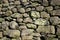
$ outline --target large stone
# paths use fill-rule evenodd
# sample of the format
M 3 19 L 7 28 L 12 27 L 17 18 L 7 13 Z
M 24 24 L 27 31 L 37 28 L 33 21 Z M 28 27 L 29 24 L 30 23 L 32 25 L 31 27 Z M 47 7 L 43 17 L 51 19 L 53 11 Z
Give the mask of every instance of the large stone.
M 38 26 L 37 31 L 37 32 L 42 33 L 40 32 L 46 33 L 50 33 L 55 34 L 55 30 L 54 26 Z
M 51 3 L 50 4 L 54 6 L 56 5 L 60 5 L 60 0 L 51 0 Z
M 36 19 L 34 22 L 35 24 L 40 25 L 48 25 L 48 21 L 44 19 L 40 18 L 41 19 Z
M 5 19 L 4 18 L 0 18 L 0 22 L 3 22 Z
M 60 10 L 59 9 L 57 10 L 53 10 L 51 13 L 51 15 L 56 16 L 60 16 Z
M 20 37 L 20 31 L 18 30 L 7 30 L 7 35 L 10 37 L 15 37 L 13 38 L 17 37 Z
M 4 37 L 3 36 L 3 32 L 0 32 L 0 38 Z
M 58 17 L 51 17 L 50 20 L 51 24 L 55 25 L 60 24 L 60 18 Z

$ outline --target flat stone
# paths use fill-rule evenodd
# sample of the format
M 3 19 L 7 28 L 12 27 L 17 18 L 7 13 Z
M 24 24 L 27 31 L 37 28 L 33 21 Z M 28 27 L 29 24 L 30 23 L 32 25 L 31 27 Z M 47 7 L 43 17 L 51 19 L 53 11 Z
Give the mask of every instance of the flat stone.
M 18 30 L 8 30 L 7 33 L 9 37 L 19 37 L 20 35 L 20 31 Z
M 38 26 L 37 31 L 37 32 L 42 33 L 40 32 L 46 33 L 50 33 L 55 34 L 55 30 L 54 26 Z
M 34 22 L 35 24 L 40 25 L 47 25 L 48 23 L 48 21 L 44 19 L 40 18 L 41 19 L 36 19 Z
M 51 14 L 51 15 L 56 16 L 60 16 L 60 10 L 59 9 L 57 10 L 53 10 Z
M 38 27 L 34 24 L 32 24 L 28 23 L 27 26 L 29 28 L 36 29 Z
M 56 5 L 60 5 L 60 0 L 51 0 L 51 3 L 50 4 L 54 6 Z

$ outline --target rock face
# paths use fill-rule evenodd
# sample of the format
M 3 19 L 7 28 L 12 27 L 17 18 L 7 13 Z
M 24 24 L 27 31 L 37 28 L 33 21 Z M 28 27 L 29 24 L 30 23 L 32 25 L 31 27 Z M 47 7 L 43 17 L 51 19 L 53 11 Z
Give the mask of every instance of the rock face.
M 0 0 L 0 40 L 60 40 L 60 0 Z

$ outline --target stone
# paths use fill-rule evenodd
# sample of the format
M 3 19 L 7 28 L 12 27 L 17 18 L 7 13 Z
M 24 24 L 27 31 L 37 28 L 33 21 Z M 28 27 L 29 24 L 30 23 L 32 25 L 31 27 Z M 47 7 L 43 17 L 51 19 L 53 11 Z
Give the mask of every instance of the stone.
M 11 37 L 15 38 L 16 37 L 20 37 L 20 31 L 18 30 L 8 30 L 7 33 L 8 36 Z
M 51 17 L 50 20 L 51 24 L 55 25 L 60 24 L 60 18 L 58 17 Z
M 60 16 L 60 10 L 59 9 L 57 10 L 53 10 L 51 14 L 51 15 L 56 16 Z
M 20 5 L 21 4 L 20 1 L 14 1 L 15 6 L 16 5 Z
M 51 6 L 49 6 L 45 8 L 48 12 L 53 10 L 53 7 Z
M 56 5 L 60 5 L 60 0 L 51 0 L 51 3 L 50 4 L 54 6 Z
M 33 36 L 24 36 L 23 35 L 22 40 L 33 40 Z
M 42 4 L 44 5 L 42 6 L 48 6 L 49 5 L 48 0 L 43 0 Z
M 47 39 L 45 40 L 58 40 L 58 38 L 53 38 L 47 37 Z
M 12 29 L 16 29 L 17 26 L 18 28 L 18 24 L 14 21 L 11 21 L 10 24 L 10 28 Z
M 12 11 L 5 11 L 7 12 L 3 15 L 8 16 L 12 15 Z
M 19 28 L 19 30 L 24 30 L 28 28 L 24 25 L 20 25 Z
M 17 18 L 17 22 L 19 22 L 19 23 L 23 21 L 23 19 L 21 18 Z
M 59 37 L 60 35 L 60 31 L 59 33 L 60 29 L 58 26 L 57 28 L 57 32 L 56 33 Z
M 36 19 L 34 22 L 35 24 L 40 25 L 48 25 L 48 21 L 44 19 L 40 18 L 41 19 Z
M 29 14 L 25 13 L 21 15 L 25 16 L 23 17 L 29 17 Z
M 32 23 L 32 19 L 29 17 L 28 17 L 24 19 L 23 22 L 28 23 Z
M 44 7 L 43 6 L 39 6 L 35 8 L 37 9 L 35 10 L 39 11 L 43 11 Z
M 26 8 L 26 12 L 27 12 L 31 11 L 31 8 Z
M 0 32 L 0 38 L 4 37 L 3 36 L 3 32 Z
M 4 18 L 0 18 L 0 22 L 3 22 L 5 19 Z
M 10 16 L 14 18 L 19 18 L 23 16 L 21 15 L 23 14 L 15 13 Z
M 15 13 L 16 11 L 17 13 L 17 8 L 12 8 L 11 10 Z
M 41 18 L 50 18 L 50 15 L 46 12 L 42 11 L 44 12 L 41 12 Z
M 40 32 L 46 33 L 50 33 L 55 34 L 55 30 L 54 26 L 38 26 L 37 31 L 37 32 L 42 33 Z
M 31 11 L 31 16 L 35 18 L 39 18 L 40 17 L 40 13 L 36 11 Z
M 27 25 L 27 29 L 28 28 L 36 29 L 38 27 L 34 24 L 29 23 L 25 25 Z
M 24 29 L 26 30 L 22 30 L 21 36 L 30 36 L 33 32 L 35 30 L 31 29 Z
M 30 0 L 21 0 L 21 2 L 25 3 L 29 1 Z
M 20 8 L 18 11 L 21 13 L 25 13 L 25 8 Z
M 41 34 L 39 33 L 32 33 L 32 36 L 39 37 L 41 37 Z

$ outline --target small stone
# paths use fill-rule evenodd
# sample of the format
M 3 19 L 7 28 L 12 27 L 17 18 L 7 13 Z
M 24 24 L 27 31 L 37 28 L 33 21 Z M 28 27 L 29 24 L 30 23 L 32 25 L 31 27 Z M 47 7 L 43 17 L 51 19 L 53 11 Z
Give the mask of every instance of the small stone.
M 5 19 L 4 18 L 0 18 L 0 22 L 3 22 Z
M 50 15 L 46 12 L 42 11 L 44 12 L 41 12 L 41 18 L 50 18 Z
M 7 33 L 9 37 L 19 37 L 20 35 L 20 31 L 18 30 L 8 30 Z
M 27 12 L 31 11 L 31 8 L 27 8 L 26 11 Z
M 22 32 L 21 36 L 30 36 L 33 32 L 35 30 L 31 29 L 24 29 L 26 30 L 22 30 Z
M 18 18 L 22 17 L 22 14 L 18 13 L 15 13 L 10 16 L 14 18 Z
M 33 36 L 24 36 L 23 35 L 22 40 L 33 40 Z
M 20 1 L 14 1 L 15 6 L 16 5 L 20 5 L 21 4 Z
M 22 15 L 25 17 L 29 17 L 29 14 L 25 13 Z
M 2 38 L 3 37 L 3 33 L 1 31 L 0 33 L 0 38 Z
M 31 16 L 35 18 L 39 18 L 40 17 L 40 13 L 36 11 L 31 11 Z
M 8 16 L 12 15 L 12 11 L 8 11 L 3 15 Z
M 29 28 L 36 29 L 38 27 L 34 24 L 32 24 L 28 23 L 27 26 Z
M 28 17 L 24 19 L 23 22 L 28 23 L 32 23 L 32 19 L 29 17 Z
M 60 0 L 51 0 L 51 3 L 50 4 L 54 6 L 56 5 L 60 5 Z
M 35 8 L 37 9 L 35 10 L 39 11 L 43 11 L 44 7 L 43 6 L 39 6 Z
M 17 8 L 12 8 L 12 10 L 14 13 L 17 12 Z
M 23 19 L 21 18 L 17 18 L 17 22 L 19 22 L 19 23 L 23 21 Z
M 24 30 L 28 28 L 24 25 L 20 25 L 19 28 L 19 30 Z
M 34 22 L 35 24 L 40 25 L 48 25 L 48 21 L 44 19 L 40 18 L 41 19 L 36 19 Z
M 17 29 L 15 28 L 19 25 L 14 21 L 11 21 L 10 24 L 10 28 L 13 29 Z
M 47 37 L 46 40 L 58 40 L 58 38 L 53 38 Z
M 21 13 L 25 13 L 25 9 L 24 8 L 20 8 L 18 11 Z
M 15 1 L 13 0 L 7 0 L 10 2 Z
M 60 18 L 58 17 L 51 17 L 50 20 L 51 24 L 55 25 L 60 24 Z
M 48 4 L 48 0 L 43 0 L 42 4 L 44 5 L 42 6 L 48 6 L 49 2 Z
M 29 1 L 27 0 L 21 0 L 21 2 L 25 3 Z
M 51 6 L 47 7 L 46 8 L 46 9 L 48 12 L 53 10 L 53 7 Z

